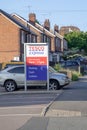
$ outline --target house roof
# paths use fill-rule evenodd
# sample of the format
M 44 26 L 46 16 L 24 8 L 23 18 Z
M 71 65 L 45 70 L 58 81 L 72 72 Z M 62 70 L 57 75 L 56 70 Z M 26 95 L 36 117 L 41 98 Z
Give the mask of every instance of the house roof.
M 2 14 L 13 22 L 18 26 L 24 30 L 35 35 L 36 35 L 36 34 L 28 29 L 28 28 L 18 21 L 16 19 L 6 12 L 0 9 L 0 13 Z
M 54 37 L 56 36 L 48 30 L 46 29 L 41 25 L 37 23 L 35 23 L 36 25 L 37 26 L 44 30 L 50 35 Z
M 15 13 L 13 14 L 12 15 L 12 16 L 16 16 L 17 17 L 25 22 L 30 26 L 41 33 L 42 33 L 44 32 L 40 30 L 43 29 L 41 30 L 45 30 L 49 35 L 53 37 L 57 36 L 62 39 L 63 38 L 60 34 L 56 34 L 56 35 L 51 32 L 43 27 L 43 26 L 37 23 L 34 23 L 37 25 L 35 26 L 30 23 L 28 22 L 30 21 L 28 21 L 19 15 Z M 39 29 L 38 28 L 39 26 L 41 29 Z M 37 26 L 38 26 L 38 27 L 37 27 Z
M 28 22 L 30 21 L 28 21 L 22 17 L 17 14 L 16 15 L 15 13 L 11 15 L 14 16 L 14 15 L 19 18 L 25 22 L 30 26 L 36 30 L 41 33 L 43 33 L 43 32 L 30 23 Z
M 55 35 L 61 39 L 64 39 L 64 37 L 57 32 L 55 30 Z
M 37 23 L 36 24 L 35 22 L 36 26 L 40 27 L 40 28 L 45 30 L 46 32 L 55 37 L 57 37 L 61 39 L 65 38 L 64 37 L 55 31 L 54 33 L 53 33 L 46 29 L 41 25 Z

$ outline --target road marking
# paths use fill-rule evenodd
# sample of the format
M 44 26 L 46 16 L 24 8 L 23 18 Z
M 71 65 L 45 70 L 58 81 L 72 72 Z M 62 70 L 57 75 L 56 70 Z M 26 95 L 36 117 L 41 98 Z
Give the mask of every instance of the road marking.
M 26 108 L 24 109 L 29 108 L 41 108 L 45 107 L 46 104 L 42 105 L 37 105 L 25 106 L 27 107 L 23 106 L 19 106 L 7 107 L 0 107 L 0 110 L 7 109 L 17 109 L 24 108 L 22 109 Z
M 51 116 L 64 117 L 70 117 L 77 116 L 81 116 L 81 112 L 80 111 L 76 111 L 62 110 L 58 110 L 52 109 L 51 111 L 50 109 L 46 115 L 47 116 Z
M 40 114 L 2 114 L 4 115 L 0 115 L 0 117 L 13 116 L 40 116 Z

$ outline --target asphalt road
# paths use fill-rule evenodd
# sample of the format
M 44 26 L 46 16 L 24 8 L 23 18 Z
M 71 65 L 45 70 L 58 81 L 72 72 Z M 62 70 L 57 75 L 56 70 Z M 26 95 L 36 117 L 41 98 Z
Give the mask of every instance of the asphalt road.
M 80 78 L 80 80 L 72 83 L 61 90 L 55 92 L 47 93 L 42 93 L 36 94 L 36 93 L 19 95 L 18 93 L 14 94 L 1 94 L 0 97 L 0 129 L 3 130 L 87 130 L 87 76 Z M 46 113 L 44 115 L 44 109 Z

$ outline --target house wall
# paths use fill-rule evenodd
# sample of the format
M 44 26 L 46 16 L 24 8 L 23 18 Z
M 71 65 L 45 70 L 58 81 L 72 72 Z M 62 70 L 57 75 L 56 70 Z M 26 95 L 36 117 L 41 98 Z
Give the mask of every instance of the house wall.
M 42 31 L 45 35 L 51 39 L 51 43 L 48 44 L 51 44 L 51 48 L 50 49 L 52 50 L 49 50 L 55 52 L 55 38 L 51 36 L 53 35 L 49 34 L 50 30 L 48 33 L 44 28 L 45 27 L 42 28 L 36 24 L 36 27 Z
M 37 41 L 38 43 L 42 42 L 42 36 L 41 36 L 41 33 L 39 32 L 35 29 L 32 26 L 34 26 L 34 24 L 33 24 L 35 22 L 35 15 L 34 14 L 32 14 L 29 16 L 30 19 L 29 21 L 30 21 L 30 23 L 32 23 L 32 26 L 29 26 L 27 23 L 20 19 L 20 18 L 14 15 L 12 16 L 24 25 L 29 28 L 31 31 L 33 31 L 34 33 L 37 34 Z M 33 22 L 31 22 L 32 20 Z M 33 15 L 34 15 L 34 16 Z M 33 17 L 32 16 L 33 16 Z
M 19 51 L 20 53 L 20 44 L 19 46 L 20 40 L 20 31 L 19 27 L 18 27 L 11 21 L 6 17 L 4 15 L 0 14 L 0 64 L 1 62 L 5 62 L 15 59 L 13 58 L 20 55 Z
M 37 43 L 43 42 L 42 34 L 37 30 L 34 28 L 32 26 L 36 27 L 36 28 L 38 28 L 39 30 L 46 34 L 45 35 L 49 36 L 51 40 L 51 50 L 52 52 L 55 52 L 55 44 L 54 44 L 55 43 L 55 38 L 54 37 L 53 38 L 51 34 L 48 33 L 50 32 L 50 23 L 49 20 L 47 20 L 44 22 L 44 27 L 43 28 L 34 23 L 36 22 L 36 15 L 34 13 L 29 14 L 29 21 L 32 26 L 30 26 L 28 24 L 26 24 L 27 23 L 22 20 L 18 17 L 14 15 L 12 16 L 17 19 L 18 21 L 25 25 L 25 26 L 27 26 L 27 27 L 29 26 L 29 29 L 35 33 L 37 34 Z M 45 31 L 44 28 L 46 28 L 49 32 Z M 46 28 L 47 27 L 47 28 Z
M 42 41 L 42 37 L 40 32 L 39 32 L 35 29 L 30 26 L 30 30 L 34 32 L 37 36 L 37 43 L 43 42 Z
M 52 38 L 51 39 L 51 51 L 55 52 L 55 41 L 54 37 Z

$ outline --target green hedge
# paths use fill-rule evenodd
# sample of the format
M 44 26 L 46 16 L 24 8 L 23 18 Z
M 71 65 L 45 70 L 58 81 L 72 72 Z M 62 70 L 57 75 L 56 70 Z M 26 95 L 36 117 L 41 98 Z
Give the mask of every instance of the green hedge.
M 64 73 L 68 75 L 69 73 L 70 72 L 71 72 L 71 76 L 68 78 L 71 78 L 72 81 L 77 81 L 80 75 L 79 72 L 75 71 L 74 71 L 67 69 L 62 68 L 60 64 L 55 64 L 54 69 L 59 72 Z
M 57 71 L 59 71 L 61 68 L 60 64 L 55 64 L 54 69 Z
M 75 71 L 73 71 L 72 74 L 72 81 L 77 81 L 79 77 L 79 73 Z

